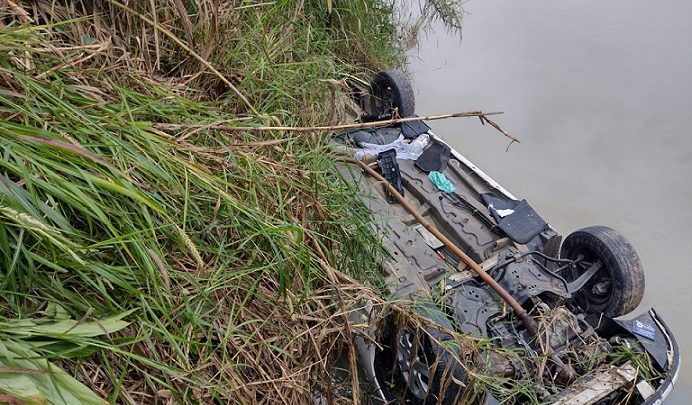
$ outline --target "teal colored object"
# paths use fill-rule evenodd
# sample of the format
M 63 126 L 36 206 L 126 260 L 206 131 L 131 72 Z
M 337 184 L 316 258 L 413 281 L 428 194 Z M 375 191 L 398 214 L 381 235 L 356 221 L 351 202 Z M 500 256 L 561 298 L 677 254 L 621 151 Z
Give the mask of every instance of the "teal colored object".
M 451 193 L 455 191 L 455 186 L 446 178 L 444 174 L 436 171 L 431 171 L 428 175 L 429 180 L 441 191 Z

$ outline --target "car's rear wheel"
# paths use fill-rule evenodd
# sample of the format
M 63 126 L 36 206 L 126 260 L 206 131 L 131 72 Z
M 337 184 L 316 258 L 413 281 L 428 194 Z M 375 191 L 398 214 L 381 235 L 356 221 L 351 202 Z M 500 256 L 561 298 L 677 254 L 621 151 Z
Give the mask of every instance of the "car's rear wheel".
M 603 313 L 608 316 L 615 317 L 629 313 L 637 307 L 642 300 L 645 286 L 643 269 L 639 257 L 631 244 L 618 232 L 608 227 L 602 226 L 594 226 L 577 230 L 565 238 L 561 248 L 561 258 L 575 260 L 581 256 L 586 265 L 600 261 L 602 266 L 581 289 L 573 293 L 572 303 L 589 313 Z M 563 275 L 568 282 L 576 279 L 584 269 L 584 266 L 578 266 L 567 271 Z
M 450 337 L 435 330 L 430 329 L 425 333 L 418 334 L 408 331 L 401 331 L 385 337 L 386 342 L 378 352 L 375 359 L 378 381 L 389 401 L 421 405 L 430 405 L 435 404 L 450 405 L 458 403 L 463 393 L 463 389 L 459 382 L 466 382 L 464 370 L 454 354 L 448 349 L 442 347 L 436 342 L 442 342 Z
M 415 97 L 412 85 L 403 72 L 398 69 L 388 69 L 377 73 L 371 82 L 372 108 L 371 116 L 375 119 L 385 119 L 397 116 L 403 117 L 412 116 L 415 112 Z

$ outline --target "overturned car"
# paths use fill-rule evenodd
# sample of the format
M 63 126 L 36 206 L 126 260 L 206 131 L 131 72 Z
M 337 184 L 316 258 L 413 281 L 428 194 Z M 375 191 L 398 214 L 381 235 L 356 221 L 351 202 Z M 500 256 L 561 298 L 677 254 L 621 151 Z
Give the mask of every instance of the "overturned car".
M 362 128 L 334 136 L 339 151 L 353 157 L 340 167 L 342 178 L 357 185 L 365 205 L 372 211 L 388 257 L 383 263 L 391 296 L 405 300 L 434 325 L 422 333 L 394 324 L 370 330 L 369 338 L 357 338 L 361 365 L 367 377 L 370 401 L 376 403 L 445 404 L 468 403 L 659 404 L 671 390 L 678 373 L 680 357 L 676 341 L 661 317 L 652 309 L 626 320 L 619 318 L 630 314 L 640 304 L 644 291 L 644 273 L 635 249 L 619 232 L 604 226 L 585 227 L 562 238 L 525 200 L 517 198 L 431 132 L 423 121 L 417 120 L 397 124 Z M 350 81 L 365 122 L 415 114 L 414 92 L 403 74 L 396 69 L 378 73 L 370 84 Z M 458 339 L 458 335 L 469 337 L 475 344 L 473 357 Z M 480 380 L 483 392 L 474 388 Z

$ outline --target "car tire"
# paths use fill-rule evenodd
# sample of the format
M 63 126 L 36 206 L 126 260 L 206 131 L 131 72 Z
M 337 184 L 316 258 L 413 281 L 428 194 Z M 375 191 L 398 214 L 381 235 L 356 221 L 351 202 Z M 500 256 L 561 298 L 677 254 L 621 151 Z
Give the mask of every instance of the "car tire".
M 453 353 L 432 341 L 427 335 L 417 338 L 413 332 L 402 331 L 391 335 L 387 338 L 388 342 L 376 357 L 376 361 L 380 366 L 378 379 L 388 400 L 400 403 L 423 405 L 432 405 L 436 404 L 447 405 L 457 404 L 463 394 L 463 387 L 458 382 L 466 383 L 467 379 L 463 368 Z M 451 337 L 436 330 L 430 329 L 426 332 L 437 341 L 451 340 Z M 391 365 L 391 369 L 385 371 L 383 365 Z
M 371 116 L 377 119 L 382 119 L 393 118 L 395 114 L 401 117 L 405 117 L 412 116 L 415 112 L 415 97 L 413 88 L 411 83 L 402 71 L 398 69 L 388 69 L 377 73 L 374 77 L 371 83 L 371 94 L 373 99 Z
M 561 248 L 561 257 L 574 260 L 583 255 L 585 261 L 594 263 L 597 259 L 602 262 L 602 266 L 584 286 L 573 294 L 572 302 L 588 313 L 602 313 L 610 317 L 616 317 L 629 313 L 639 305 L 643 297 L 645 285 L 644 274 L 640 260 L 633 246 L 618 232 L 608 227 L 602 226 L 594 226 L 577 230 L 565 238 Z M 572 268 L 567 274 L 563 274 L 568 282 L 577 278 L 581 271 Z

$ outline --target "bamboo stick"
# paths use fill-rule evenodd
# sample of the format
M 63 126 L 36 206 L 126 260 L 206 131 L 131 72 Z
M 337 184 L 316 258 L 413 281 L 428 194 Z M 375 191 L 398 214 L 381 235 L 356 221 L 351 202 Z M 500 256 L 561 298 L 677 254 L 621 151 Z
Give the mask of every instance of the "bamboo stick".
M 472 111 L 470 112 L 463 112 L 437 115 L 433 115 L 422 117 L 410 117 L 360 123 L 320 126 L 306 126 L 300 127 L 278 126 L 235 126 L 219 124 L 209 125 L 180 124 L 158 123 L 153 124 L 155 128 L 163 130 L 195 129 L 202 128 L 210 130 L 248 132 L 277 131 L 303 132 L 331 131 L 353 129 L 368 128 L 422 120 L 429 121 L 456 118 L 480 117 L 482 121 L 490 124 L 513 142 L 522 142 L 504 130 L 497 124 L 487 118 L 488 115 L 495 115 L 502 114 L 502 112 L 492 112 Z

